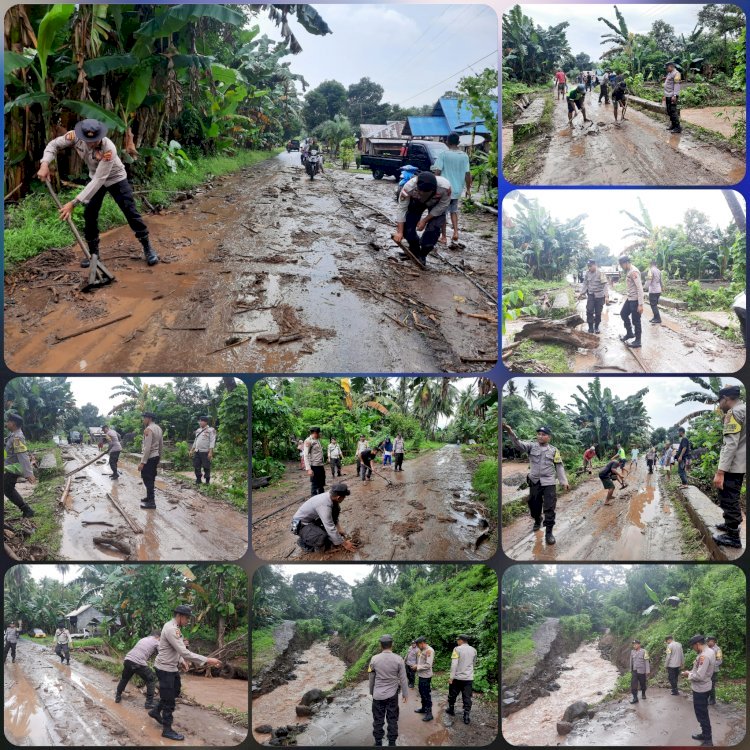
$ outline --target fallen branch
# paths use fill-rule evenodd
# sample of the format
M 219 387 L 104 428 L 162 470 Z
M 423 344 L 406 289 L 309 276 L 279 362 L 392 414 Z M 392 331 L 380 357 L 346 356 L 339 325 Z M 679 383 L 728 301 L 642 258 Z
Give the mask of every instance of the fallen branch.
M 202 331 L 206 330 L 206 326 L 194 326 L 174 327 L 162 326 L 163 330 L 176 331 Z
M 460 356 L 461 363 L 497 363 L 497 357 L 470 357 Z
M 21 561 L 21 558 L 17 556 L 10 546 L 4 541 L 4 550 L 6 555 L 15 561 Z
M 143 534 L 143 529 L 134 521 L 131 518 L 124 510 L 120 504 L 109 494 L 111 493 L 106 493 L 107 498 L 111 501 L 114 506 L 120 513 L 126 521 L 134 533 L 139 534 Z
M 562 344 L 585 349 L 596 349 L 601 341 L 597 335 L 573 329 L 583 322 L 581 316 L 576 314 L 558 321 L 538 320 L 526 324 L 523 329 L 515 334 L 515 342 L 527 339 L 535 341 L 545 341 Z
M 277 514 L 295 505 L 300 504 L 304 501 L 302 500 L 295 500 L 268 514 L 262 517 L 257 519 L 253 518 L 252 525 L 255 526 L 260 522 Z
M 106 455 L 110 451 L 108 449 L 98 454 L 95 458 L 94 458 L 80 466 L 70 471 L 65 473 L 65 477 L 70 477 L 74 474 L 85 468 L 95 462 L 102 457 Z M 69 489 L 69 484 L 67 486 Z
M 275 335 L 271 334 L 258 336 L 256 339 L 257 342 L 269 344 L 282 344 L 296 341 L 302 339 L 303 335 L 300 333 L 292 333 L 290 334 L 279 334 Z
M 121 321 L 131 317 L 133 313 L 128 313 L 97 324 L 80 329 L 72 333 L 62 335 L 56 334 L 57 343 L 59 342 L 91 332 Z
M 66 483 L 64 487 L 63 493 L 60 499 L 60 504 L 64 506 L 65 505 L 65 501 L 69 492 L 72 481 L 72 476 L 68 476 Z
M 129 556 L 132 551 L 130 546 L 124 541 L 113 538 L 101 536 L 93 537 L 93 543 L 100 546 L 108 546 L 118 550 L 124 554 Z
M 228 349 L 233 348 L 250 341 L 252 337 L 248 337 L 224 346 L 209 353 L 210 354 L 215 354 Z
M 461 308 L 456 307 L 455 310 L 460 315 L 465 315 L 468 317 L 477 319 L 485 321 L 497 325 L 499 319 L 484 313 L 470 313 L 460 309 Z

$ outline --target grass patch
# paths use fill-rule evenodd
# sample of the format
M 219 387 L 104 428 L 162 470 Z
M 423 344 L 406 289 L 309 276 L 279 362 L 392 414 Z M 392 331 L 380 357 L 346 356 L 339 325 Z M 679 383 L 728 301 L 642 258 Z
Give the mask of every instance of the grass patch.
M 723 682 L 719 676 L 719 680 L 716 685 L 716 700 L 727 703 L 734 703 L 745 704 L 747 699 L 747 689 L 745 680 L 738 680 L 730 682 Z
M 498 492 L 498 458 L 483 460 L 477 468 L 472 478 L 472 487 L 478 498 L 487 508 L 493 518 L 497 518 L 499 497 Z
M 728 329 L 721 328 L 713 325 L 709 322 L 697 316 L 693 313 L 688 312 L 687 317 L 702 330 L 726 340 L 735 343 L 744 343 L 738 321 L 736 327 L 732 327 Z
M 512 149 L 503 159 L 503 172 L 506 179 L 513 184 L 531 184 L 538 169 L 538 163 L 545 151 L 552 126 L 552 116 L 554 109 L 554 103 L 550 93 L 546 93 L 544 109 L 536 134 L 526 139 L 521 143 L 515 143 Z
M 512 685 L 526 670 L 534 665 L 536 660 L 535 651 L 535 644 L 531 638 L 536 626 L 532 626 L 510 633 L 502 633 L 501 647 L 503 671 L 503 684 Z
M 679 477 L 674 475 L 666 480 L 663 475 L 659 479 L 673 506 L 679 522 L 682 553 L 693 561 L 705 561 L 710 560 L 709 553 L 702 541 L 700 533 L 693 524 L 685 506 L 685 502 L 677 488 L 680 483 Z
M 252 628 L 252 674 L 256 674 L 274 659 L 275 653 L 274 626 L 269 626 L 264 628 Z
M 115 663 L 97 659 L 88 654 L 82 652 L 73 654 L 76 660 L 88 666 L 90 666 L 106 673 L 119 678 L 122 673 L 122 665 Z M 134 675 L 130 683 L 135 683 L 136 687 L 142 686 L 146 683 L 138 676 Z
M 240 726 L 244 728 L 249 728 L 249 712 L 240 710 L 233 707 L 209 705 L 208 708 L 221 716 L 235 726 Z
M 571 365 L 568 353 L 564 346 L 553 344 L 542 344 L 527 339 L 516 349 L 510 361 L 510 369 L 513 370 L 513 360 L 528 360 L 545 366 L 542 372 L 559 373 L 571 373 Z
M 516 519 L 529 513 L 527 500 L 523 500 L 517 500 L 507 503 L 501 504 L 501 524 L 503 527 L 511 525 Z

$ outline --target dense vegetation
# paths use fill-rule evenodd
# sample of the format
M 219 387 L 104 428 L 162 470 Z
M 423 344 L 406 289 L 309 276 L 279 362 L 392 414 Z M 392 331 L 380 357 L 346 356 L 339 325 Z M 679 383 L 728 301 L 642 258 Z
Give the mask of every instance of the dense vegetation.
M 497 601 L 498 588 L 496 573 L 486 566 L 434 565 L 380 565 L 373 566 L 372 572 L 352 586 L 333 572 L 302 573 L 286 576 L 284 569 L 268 566 L 257 570 L 253 582 L 254 643 L 258 632 L 258 644 L 267 643 L 274 624 L 283 619 L 302 620 L 305 627 L 316 627 L 321 635 L 337 631 L 340 638 L 353 646 L 352 651 L 359 656 L 346 672 L 345 681 L 362 679 L 371 655 L 379 652 L 378 639 L 384 631 L 394 636 L 394 651 L 404 655 L 414 637 L 424 635 L 436 652 L 435 669 L 442 673 L 449 670 L 451 653 L 457 634 L 466 631 L 479 653 L 474 688 L 491 694 L 497 691 L 497 642 L 498 624 Z M 435 683 L 445 682 L 445 674 L 436 676 Z M 395 610 L 395 615 L 390 615 L 384 610 Z

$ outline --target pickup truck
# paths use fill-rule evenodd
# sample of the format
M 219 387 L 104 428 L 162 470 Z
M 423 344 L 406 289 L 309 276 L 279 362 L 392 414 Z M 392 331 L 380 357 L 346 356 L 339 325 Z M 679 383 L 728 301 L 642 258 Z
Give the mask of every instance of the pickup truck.
M 413 165 L 424 171 L 429 171 L 436 159 L 439 152 L 448 149 L 444 143 L 435 141 L 410 141 L 407 146 L 407 152 L 405 157 L 394 157 L 376 156 L 364 154 L 360 157 L 360 164 L 371 168 L 374 179 L 379 180 L 386 175 L 398 178 L 402 167 L 408 165 Z

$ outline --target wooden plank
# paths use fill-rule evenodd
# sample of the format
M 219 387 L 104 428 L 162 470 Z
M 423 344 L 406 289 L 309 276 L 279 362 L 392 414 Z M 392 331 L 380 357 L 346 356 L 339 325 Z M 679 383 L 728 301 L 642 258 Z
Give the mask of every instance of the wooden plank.
M 56 338 L 58 342 L 62 341 L 88 333 L 121 321 L 131 317 L 133 313 L 127 313 L 100 323 L 80 329 L 70 334 L 56 335 Z

